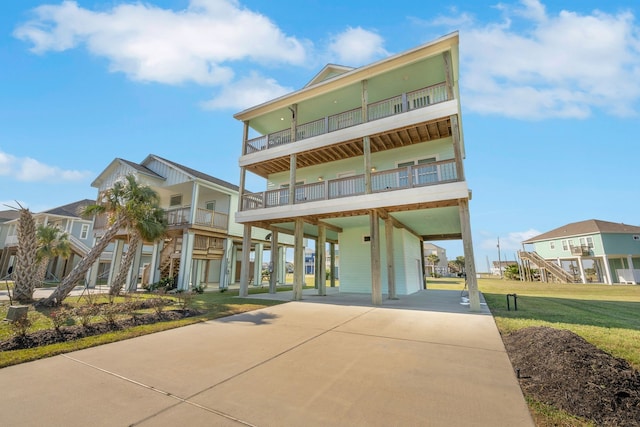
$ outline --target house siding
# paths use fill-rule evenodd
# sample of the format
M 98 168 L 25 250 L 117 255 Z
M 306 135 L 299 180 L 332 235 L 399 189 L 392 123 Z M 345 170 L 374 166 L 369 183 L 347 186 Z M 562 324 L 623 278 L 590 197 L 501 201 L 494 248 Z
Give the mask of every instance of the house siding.
M 612 255 L 640 255 L 640 240 L 633 240 L 633 234 L 612 234 L 603 234 L 602 237 L 604 244 L 604 248 L 607 254 Z

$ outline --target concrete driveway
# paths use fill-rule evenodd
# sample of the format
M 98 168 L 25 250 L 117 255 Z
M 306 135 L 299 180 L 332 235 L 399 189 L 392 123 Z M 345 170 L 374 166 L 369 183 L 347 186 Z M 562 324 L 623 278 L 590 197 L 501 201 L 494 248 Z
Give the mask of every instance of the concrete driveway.
M 395 301 L 385 300 L 383 307 L 372 307 L 365 296 L 337 294 L 323 297 L 305 295 L 305 299 L 225 318 L 11 367 L 0 369 L 3 394 L 0 404 L 1 424 L 15 426 L 252 426 L 534 426 L 498 332 L 489 311 L 472 315 L 459 301 L 459 291 L 424 291 Z M 286 293 L 264 298 L 290 298 Z

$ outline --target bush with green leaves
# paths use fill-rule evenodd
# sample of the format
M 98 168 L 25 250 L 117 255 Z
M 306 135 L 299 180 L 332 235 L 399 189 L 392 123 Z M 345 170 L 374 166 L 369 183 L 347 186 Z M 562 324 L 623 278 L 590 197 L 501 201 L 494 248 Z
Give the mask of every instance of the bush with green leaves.
M 10 326 L 12 331 L 15 336 L 20 337 L 26 337 L 29 330 L 33 323 L 32 319 L 31 319 L 28 314 L 25 316 L 21 316 L 10 322 Z
M 49 317 L 53 325 L 54 329 L 58 332 L 60 332 L 62 326 L 67 325 L 72 318 L 73 314 L 70 310 L 65 307 L 61 307 L 61 308 L 51 311 Z
M 175 289 L 177 287 L 175 278 L 171 277 L 167 277 L 162 279 L 157 282 L 147 285 L 144 288 L 150 292 L 165 293 Z

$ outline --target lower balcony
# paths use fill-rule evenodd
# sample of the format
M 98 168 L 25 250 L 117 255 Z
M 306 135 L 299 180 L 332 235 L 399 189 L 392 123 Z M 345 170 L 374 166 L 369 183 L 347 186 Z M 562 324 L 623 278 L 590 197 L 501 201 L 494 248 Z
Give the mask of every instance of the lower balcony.
M 293 192 L 295 200 L 290 200 L 290 193 L 289 188 L 283 188 L 256 193 L 248 193 L 243 195 L 242 199 L 241 210 L 245 211 L 268 208 L 293 204 L 299 204 L 316 201 L 336 199 L 367 194 L 364 174 L 329 180 L 324 180 L 307 184 L 296 185 Z M 458 177 L 455 160 L 452 159 L 380 171 L 371 172 L 371 193 L 378 193 L 441 184 L 458 181 Z
M 191 208 L 189 207 L 170 209 L 166 211 L 167 224 L 169 227 L 182 226 L 197 226 L 227 231 L 229 218 L 227 214 L 201 208 L 197 208 L 196 211 L 195 220 L 191 223 Z

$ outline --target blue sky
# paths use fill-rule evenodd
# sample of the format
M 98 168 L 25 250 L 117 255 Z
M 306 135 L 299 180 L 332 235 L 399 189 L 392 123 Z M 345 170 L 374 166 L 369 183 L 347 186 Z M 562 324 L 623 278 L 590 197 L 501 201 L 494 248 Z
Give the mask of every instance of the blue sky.
M 251 0 L 57 1 L 7 0 L 0 5 L 0 203 L 15 206 L 16 201 L 36 212 L 97 195 L 90 183 L 116 156 L 140 163 L 151 152 L 234 183 L 239 181 L 238 159 L 243 126 L 231 116 L 246 107 L 303 86 L 328 62 L 356 67 L 411 48 L 457 29 L 460 33 L 460 85 L 467 158 L 465 164 L 468 183 L 473 192 L 471 215 L 476 264 L 480 271 L 486 270 L 487 260 L 497 260 L 497 241 L 500 237 L 502 259 L 513 259 L 522 240 L 571 222 L 595 219 L 639 225 L 640 140 L 638 134 L 640 103 L 640 5 L 631 1 L 541 1 L 535 0 L 423 2 L 348 1 L 267 1 Z M 463 254 L 461 242 L 442 242 L 450 258 Z

